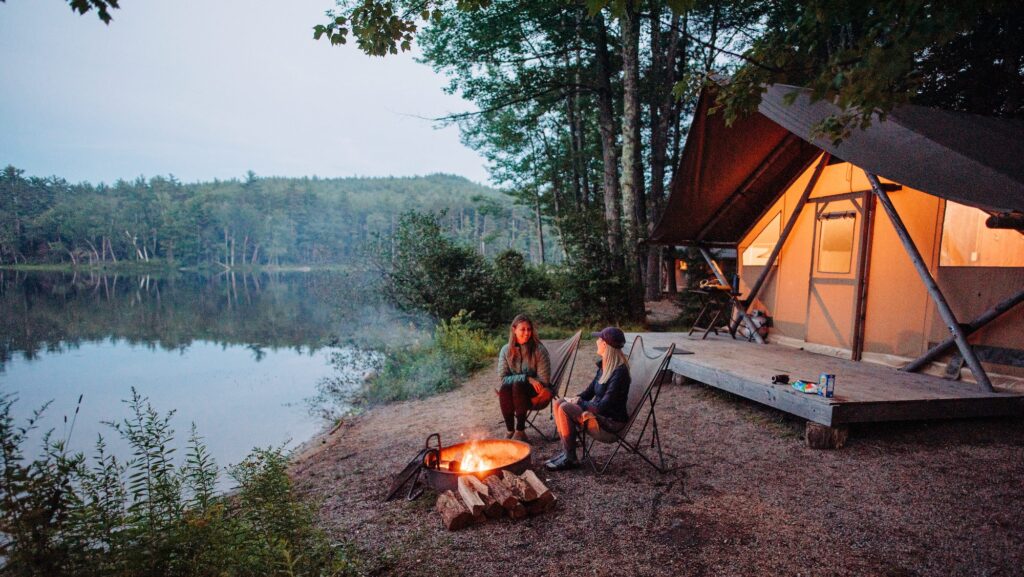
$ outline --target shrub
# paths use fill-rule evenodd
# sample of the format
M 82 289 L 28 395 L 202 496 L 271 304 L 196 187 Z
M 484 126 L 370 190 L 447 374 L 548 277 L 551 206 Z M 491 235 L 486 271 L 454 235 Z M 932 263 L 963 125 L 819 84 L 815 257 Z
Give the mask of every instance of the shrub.
M 385 276 L 385 291 L 401 308 L 425 311 L 437 319 L 449 319 L 464 309 L 473 312 L 476 318 L 488 325 L 495 326 L 504 322 L 507 315 L 509 295 L 495 277 L 492 266 L 480 255 L 470 248 L 457 244 L 444 234 L 435 215 L 410 212 L 402 215 L 387 250 L 382 253 L 383 260 L 379 261 Z
M 548 298 L 552 287 L 548 268 L 531 266 L 527 263 L 523 255 L 515 250 L 510 249 L 498 254 L 494 260 L 494 266 L 495 276 L 500 285 L 511 295 L 528 298 Z
M 124 463 L 108 453 L 101 437 L 91 462 L 81 455 L 67 456 L 63 441 L 53 441 L 46 435 L 44 455 L 27 462 L 21 448 L 37 417 L 26 426 L 16 426 L 11 415 L 12 397 L 0 397 L 0 447 L 3 459 L 0 483 L 0 529 L 6 537 L 0 548 L 4 564 L 0 570 L 3 575 L 46 576 L 107 576 L 178 575 L 182 576 L 319 575 L 354 575 L 363 571 L 359 558 L 351 548 L 332 544 L 315 523 L 315 508 L 297 498 L 287 474 L 287 459 L 280 449 L 258 449 L 230 471 L 239 488 L 233 497 L 215 492 L 219 469 L 193 427 L 184 464 L 173 464 L 173 430 L 168 426 L 171 414 L 161 415 L 133 389 L 130 418 L 111 426 L 129 443 L 134 455 Z

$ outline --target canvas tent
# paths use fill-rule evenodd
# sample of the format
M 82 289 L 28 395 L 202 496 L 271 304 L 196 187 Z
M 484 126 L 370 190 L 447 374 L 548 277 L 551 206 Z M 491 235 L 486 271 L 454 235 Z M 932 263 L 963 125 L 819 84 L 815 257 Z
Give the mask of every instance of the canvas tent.
M 813 126 L 838 110 L 826 101 L 811 102 L 806 90 L 777 84 L 766 91 L 757 112 L 726 126 L 721 114 L 706 115 L 714 100 L 714 89 L 702 92 L 666 209 L 650 240 L 662 244 L 737 248 L 743 307 L 763 309 L 773 320 L 772 339 L 841 356 L 899 364 L 921 356 L 932 347 L 951 338 L 957 346 L 943 348 L 959 353 L 983 387 L 988 384 L 984 369 L 1024 376 L 1024 307 L 1014 306 L 1024 298 L 1024 236 L 1018 230 L 990 229 L 983 224 L 990 213 L 1018 217 L 1024 208 L 1024 123 L 906 105 L 836 144 L 812 137 Z M 960 326 L 982 315 L 981 328 Z

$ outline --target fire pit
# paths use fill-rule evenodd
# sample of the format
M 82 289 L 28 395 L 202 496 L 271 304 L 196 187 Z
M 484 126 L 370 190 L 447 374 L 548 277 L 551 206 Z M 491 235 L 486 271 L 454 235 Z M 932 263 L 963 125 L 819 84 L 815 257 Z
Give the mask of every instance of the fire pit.
M 523 473 L 530 465 L 531 449 L 529 444 L 514 440 L 501 440 L 487 439 L 459 443 L 446 447 L 442 446 L 439 434 L 435 433 L 428 436 L 424 447 L 395 479 L 384 500 L 388 501 L 397 496 L 402 487 L 411 482 L 406 499 L 416 499 L 422 492 L 421 482 L 441 493 L 448 490 L 457 491 L 459 478 L 470 474 L 482 480 L 503 470 L 518 474 Z
M 529 444 L 514 440 L 504 440 L 487 439 L 458 443 L 435 451 L 427 452 L 423 462 L 423 474 L 426 484 L 440 492 L 447 490 L 457 490 L 459 475 L 472 474 L 481 480 L 502 470 L 506 470 L 518 474 L 522 473 L 530 466 L 531 448 Z M 441 440 L 437 437 L 439 447 Z

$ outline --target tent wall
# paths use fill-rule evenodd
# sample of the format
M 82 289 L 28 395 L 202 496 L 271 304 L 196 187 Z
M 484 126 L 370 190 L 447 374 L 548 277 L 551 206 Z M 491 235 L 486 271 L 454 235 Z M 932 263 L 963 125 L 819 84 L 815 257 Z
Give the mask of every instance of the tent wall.
M 817 214 L 858 213 L 855 231 L 859 232 L 863 201 L 850 195 L 870 188 L 863 171 L 843 161 L 825 168 L 778 259 L 776 268 L 753 305 L 773 317 L 772 337 L 781 344 L 810 345 L 817 350 L 849 358 L 852 338 L 856 254 L 860 247 L 859 239 L 855 239 L 850 272 L 843 274 L 822 273 L 815 264 L 822 224 Z M 904 359 L 918 357 L 931 345 L 945 339 L 949 334 L 887 217 L 879 209 L 875 214 L 868 269 L 864 359 L 898 364 Z M 967 322 L 1024 285 L 1024 267 L 939 267 L 939 256 L 945 200 L 905 186 L 889 194 L 907 229 L 961 322 Z M 737 249 L 742 292 L 747 292 L 764 267 L 744 265 L 744 252 L 780 212 L 783 224 L 788 220 L 813 171 L 813 164 L 796 179 L 747 231 Z M 1024 306 L 1019 306 L 970 339 L 973 343 L 1024 350 Z M 1024 373 L 1000 364 L 991 370 L 1005 374 Z M 836 195 L 848 195 L 842 199 L 827 201 Z

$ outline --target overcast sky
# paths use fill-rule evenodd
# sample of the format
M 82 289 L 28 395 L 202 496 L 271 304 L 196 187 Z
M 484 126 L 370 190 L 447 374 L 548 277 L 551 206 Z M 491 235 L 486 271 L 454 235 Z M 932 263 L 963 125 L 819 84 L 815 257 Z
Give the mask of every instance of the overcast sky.
M 321 22 L 334 0 L 125 0 L 108 27 L 93 13 L 77 16 L 64 0 L 7 0 L 0 8 L 0 166 L 12 164 L 35 176 L 58 175 L 72 181 L 111 182 L 119 178 L 172 174 L 184 182 L 241 177 L 250 169 L 260 176 L 400 176 L 447 172 L 486 182 L 483 158 L 460 144 L 456 127 L 436 130 L 428 118 L 469 109 L 470 105 L 441 91 L 444 79 L 406 55 L 370 59 L 351 45 L 333 47 L 326 41 L 312 41 L 312 26 Z

